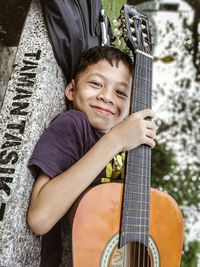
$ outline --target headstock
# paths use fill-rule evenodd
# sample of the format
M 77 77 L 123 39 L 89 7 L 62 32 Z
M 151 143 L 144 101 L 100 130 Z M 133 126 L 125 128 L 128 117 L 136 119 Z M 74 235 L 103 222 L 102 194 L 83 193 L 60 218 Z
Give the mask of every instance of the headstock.
M 149 23 L 147 17 L 142 14 L 139 13 L 137 9 L 133 6 L 129 5 L 125 5 L 121 8 L 120 13 L 120 15 L 118 19 L 115 23 L 116 26 L 118 26 L 119 30 L 122 31 L 122 36 L 130 50 L 134 53 L 137 49 L 143 52 L 151 55 L 152 51 L 152 47 L 153 45 L 152 43 Z

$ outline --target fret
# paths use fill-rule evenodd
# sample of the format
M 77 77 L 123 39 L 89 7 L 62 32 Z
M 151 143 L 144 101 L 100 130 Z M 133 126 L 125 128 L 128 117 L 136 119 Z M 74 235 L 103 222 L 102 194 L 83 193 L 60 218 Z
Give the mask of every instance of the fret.
M 145 193 L 141 192 L 135 192 L 129 191 L 131 192 L 127 191 L 127 194 L 131 195 L 130 194 L 135 196 L 139 195 L 140 196 L 146 196 L 146 191 Z
M 129 157 L 126 158 L 131 162 L 127 162 L 127 168 L 133 169 L 136 165 L 136 167 L 143 164 L 145 166 L 143 167 L 141 168 L 148 168 L 146 167 L 150 166 L 149 159 L 150 161 L 151 157 L 141 157 L 138 155 L 137 157 L 133 155 L 136 155 L 134 154 L 129 154 Z
M 128 166 L 129 164 L 130 169 L 132 167 L 136 167 L 137 169 L 137 167 L 141 169 L 142 167 L 142 169 L 146 169 L 150 166 L 145 166 L 141 164 L 137 163 L 127 163 Z
M 143 105 L 139 104 L 141 105 L 136 105 L 134 108 L 135 112 L 148 108 L 148 109 L 151 108 L 151 105 L 147 106 L 148 105 Z
M 134 150 L 129 152 L 128 157 L 133 157 L 135 159 L 136 158 L 140 158 L 141 160 L 146 159 L 147 160 L 151 160 L 149 159 L 151 158 L 146 155 L 141 155 L 138 153 L 139 154 L 135 154 L 135 152 L 139 152 L 140 151 L 136 149 L 138 148 L 134 149 Z M 133 163 L 129 162 L 127 163 L 130 165 Z
M 147 218 L 149 214 L 150 213 L 141 214 L 143 213 L 138 212 L 136 216 L 135 213 L 132 212 L 131 214 L 130 211 L 123 217 L 128 219 L 130 219 L 128 218 L 134 219 L 134 218 L 138 220 L 139 219 L 146 220 L 144 221 L 149 221 L 149 218 Z
M 135 227 L 141 226 L 141 229 L 144 225 L 144 227 L 148 227 L 149 220 L 145 218 L 139 217 L 137 219 L 133 217 L 129 216 L 130 217 L 124 217 L 124 219 L 126 222 L 126 226 L 133 227 L 137 226 Z
M 147 90 L 143 90 L 143 88 L 136 87 L 136 89 L 141 91 L 141 93 L 144 93 L 142 94 L 149 96 L 147 97 L 152 97 L 152 93 Z M 137 94 L 137 93 L 138 92 L 134 93 Z
M 135 79 L 135 83 L 139 78 L 139 80 L 146 81 L 148 83 L 152 83 L 152 76 L 150 72 L 150 69 L 143 71 L 140 70 L 136 68 L 134 79 Z
M 152 75 L 151 76 L 152 66 L 147 67 L 142 64 L 138 63 L 136 63 L 135 71 L 135 75 L 134 78 L 139 76 L 138 75 L 138 73 L 140 78 L 141 76 L 141 79 L 145 79 L 143 78 L 147 76 L 144 74 L 148 74 L 147 78 L 148 77 L 149 79 L 147 80 L 148 82 L 151 81 Z M 143 69 L 140 68 L 143 67 Z
M 129 205 L 131 205 L 129 204 L 134 205 L 134 203 L 138 204 L 138 202 L 141 206 L 141 207 L 147 204 L 149 204 L 149 201 L 142 201 L 141 203 L 141 200 L 134 200 L 127 197 L 126 200 L 127 200 L 127 204 Z
M 140 166 L 140 164 L 134 164 L 127 167 L 127 175 L 132 175 L 130 174 L 134 172 L 136 173 L 143 172 L 141 173 L 148 172 L 150 167 L 150 166 L 148 163 L 143 166 Z
M 124 217 L 125 218 L 123 219 L 128 221 L 130 217 L 132 224 L 133 226 L 133 220 L 134 218 L 137 223 L 138 221 L 139 219 L 140 221 L 143 220 L 148 222 L 149 220 L 148 215 L 149 217 L 149 212 L 145 213 L 139 213 L 139 211 L 136 215 L 134 212 L 129 211 Z
M 126 176 L 125 185 L 126 188 L 124 189 L 128 192 L 129 188 L 128 190 L 129 187 L 131 191 L 132 190 L 134 189 L 138 191 L 139 189 L 141 192 L 145 191 L 146 193 L 149 189 L 150 185 L 149 179 L 145 179 L 145 180 L 140 177 L 138 178 L 130 176 L 130 178 L 129 180 L 129 176 Z M 134 182 L 134 184 L 131 183 Z M 131 182 L 130 180 L 131 179 Z
M 134 77 L 135 81 L 135 83 L 140 82 L 147 82 L 145 83 L 150 84 L 153 82 L 150 80 L 146 78 L 148 77 L 144 78 L 145 77 L 141 75 L 141 76 L 136 74 Z M 137 90 L 138 88 L 139 90 L 142 89 L 142 91 L 146 91 L 144 89 L 144 86 L 140 87 L 135 87 L 135 88 L 137 92 L 138 93 L 142 93 Z M 148 93 L 151 94 L 151 92 Z
M 140 186 L 145 187 L 149 187 L 149 184 L 146 184 L 142 183 L 144 184 L 133 182 L 128 180 L 128 183 L 127 181 L 128 185 L 133 186 L 134 186 L 135 189 L 137 187 L 135 186 L 142 187 Z
M 126 235 L 134 234 L 140 237 L 142 235 L 146 235 L 146 232 L 140 232 L 136 231 L 134 232 L 130 231 L 126 231 L 122 234 L 128 234 Z M 136 239 L 136 241 L 137 241 L 137 240 Z
M 141 173 L 139 173 L 129 172 L 128 175 L 131 176 L 137 177 L 141 177 Z M 149 178 L 149 175 L 142 174 L 143 178 Z
M 135 206 L 139 206 L 139 204 L 141 208 L 142 207 L 147 208 L 147 205 L 149 205 L 149 199 L 146 197 L 145 199 L 143 195 L 143 199 L 140 195 L 140 197 L 138 197 L 135 195 L 126 195 L 126 200 L 128 205 L 131 206 L 129 205 Z
M 140 100 L 136 99 L 135 100 L 135 104 L 139 103 L 140 104 L 145 106 L 146 104 L 146 103 Z
M 146 69 L 152 71 L 152 63 L 151 65 L 152 60 L 150 58 L 149 62 L 148 60 L 145 59 L 145 60 L 146 61 L 144 65 L 140 60 L 139 62 L 137 61 L 135 65 L 136 67 L 138 66 L 140 67 L 136 69 L 141 70 L 145 69 L 146 71 Z M 147 63 L 146 65 L 147 60 L 148 62 L 150 65 L 147 65 Z
M 146 183 L 149 181 L 150 177 L 150 173 L 149 171 L 148 175 L 146 175 L 143 173 L 137 175 L 137 176 L 131 172 L 129 173 L 127 173 L 125 180 L 125 181 L 128 185 L 129 186 L 131 185 L 132 181 L 137 184 L 141 187 L 146 184 L 146 185 L 150 183 Z
M 148 224 L 145 225 L 139 224 L 135 225 L 134 224 L 134 228 L 141 228 L 145 229 L 146 228 L 147 229 L 148 228 Z M 126 223 L 127 229 L 129 227 L 133 227 L 132 224 Z
M 141 93 L 140 94 L 137 92 L 136 91 L 135 96 L 138 94 L 139 95 L 141 95 L 142 93 L 143 96 L 152 97 L 152 93 L 145 90 L 143 90 L 143 89 L 138 87 L 137 89 L 141 91 Z
M 138 209 L 134 207 L 128 207 L 125 212 L 127 211 L 140 212 L 149 212 L 149 210 L 145 209 L 140 209 L 142 208 Z
M 131 175 L 131 173 L 149 173 L 149 170 L 150 166 L 148 162 L 146 165 L 145 163 L 142 167 L 141 164 L 134 164 L 127 166 L 127 167 L 126 171 L 127 175 Z
M 134 217 L 130 215 L 126 215 L 126 218 L 130 219 L 129 218 L 131 219 L 144 220 L 148 222 L 149 222 L 149 219 L 148 218 L 144 218 L 140 216 L 141 217 L 137 216 L 138 217 L 134 216 Z M 127 225 L 129 225 L 128 223 Z
M 151 165 L 149 161 L 151 160 L 151 157 L 148 158 L 144 157 L 135 157 L 132 155 L 128 155 L 130 156 L 126 159 L 130 161 L 128 165 L 127 163 L 127 171 L 132 170 L 136 170 L 138 165 L 143 165 L 142 170 L 144 170 L 151 167 Z M 139 171 L 136 172 L 139 173 Z

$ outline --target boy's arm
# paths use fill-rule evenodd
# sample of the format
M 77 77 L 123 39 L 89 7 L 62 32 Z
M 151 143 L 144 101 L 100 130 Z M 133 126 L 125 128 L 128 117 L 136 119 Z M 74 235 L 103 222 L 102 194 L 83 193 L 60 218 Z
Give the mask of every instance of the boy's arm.
M 55 224 L 68 210 L 81 193 L 88 187 L 110 160 L 118 153 L 123 150 L 130 150 L 142 144 L 146 144 L 154 148 L 155 143 L 153 140 L 156 136 L 156 127 L 154 122 L 150 121 L 144 120 L 145 117 L 152 117 L 153 115 L 152 110 L 144 110 L 131 115 L 124 121 L 118 124 L 100 139 L 85 155 L 66 171 L 57 176 L 53 179 L 50 179 L 46 174 L 40 174 L 34 186 L 28 213 L 28 222 L 31 229 L 37 234 L 46 234 Z

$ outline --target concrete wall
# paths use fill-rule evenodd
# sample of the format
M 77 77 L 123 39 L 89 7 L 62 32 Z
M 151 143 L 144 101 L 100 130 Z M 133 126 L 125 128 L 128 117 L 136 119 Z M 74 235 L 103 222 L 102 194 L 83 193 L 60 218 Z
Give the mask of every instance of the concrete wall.
M 1 245 L 0 256 L 0 267 L 10 267 L 39 266 L 40 258 L 40 238 L 33 235 L 27 226 L 26 221 L 26 214 L 33 182 L 34 182 L 26 166 L 35 144 L 38 138 L 53 117 L 65 108 L 64 97 L 64 91 L 65 81 L 60 69 L 56 64 L 48 38 L 39 3 L 36 0 L 32 2 L 21 37 L 12 72 L 3 101 L 0 116 L 0 240 Z

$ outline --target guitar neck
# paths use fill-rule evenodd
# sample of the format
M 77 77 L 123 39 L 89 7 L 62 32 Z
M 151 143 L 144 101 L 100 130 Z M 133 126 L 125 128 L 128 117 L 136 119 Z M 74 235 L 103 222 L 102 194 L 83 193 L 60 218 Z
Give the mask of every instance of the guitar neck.
M 143 243 L 144 245 L 148 245 L 149 225 L 149 205 L 151 169 L 151 149 L 146 145 L 142 145 L 126 153 L 127 154 L 126 173 L 124 189 L 124 193 L 120 239 L 119 247 L 121 247 L 128 243 L 135 242 Z M 135 65 L 133 87 L 133 100 L 131 106 L 131 112 L 136 112 L 147 108 L 151 108 L 152 102 L 152 65 L 153 61 L 151 56 L 137 50 L 134 57 Z

